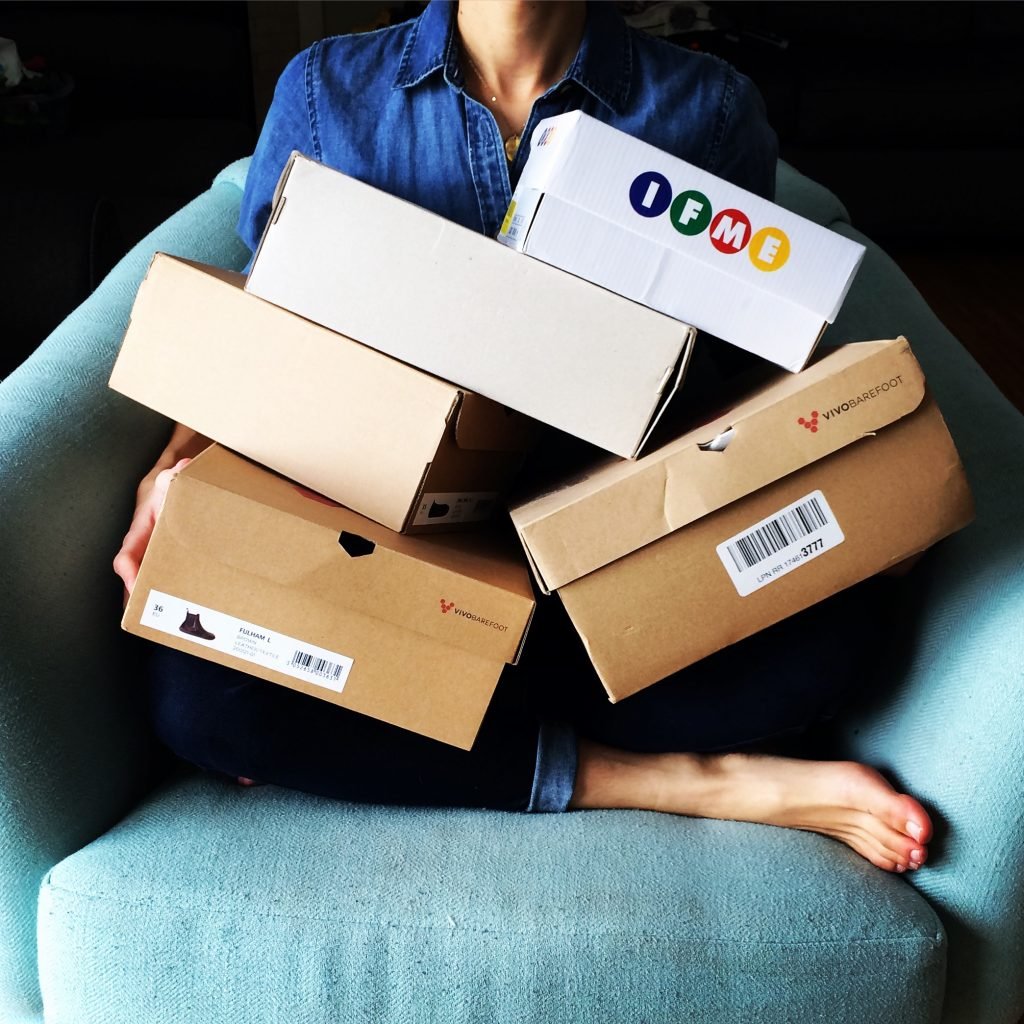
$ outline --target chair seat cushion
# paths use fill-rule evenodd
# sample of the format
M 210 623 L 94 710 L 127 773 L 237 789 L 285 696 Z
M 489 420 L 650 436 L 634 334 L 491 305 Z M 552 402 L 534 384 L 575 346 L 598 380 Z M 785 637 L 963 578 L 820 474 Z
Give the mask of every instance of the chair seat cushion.
M 170 782 L 106 835 L 56 866 L 43 881 L 39 921 L 41 975 L 47 1021 L 59 1024 L 274 1022 L 411 1021 L 723 1021 L 923 1022 L 939 1019 L 946 948 L 941 925 L 927 903 L 901 878 L 883 875 L 839 844 L 818 836 L 767 827 L 619 811 L 530 816 L 474 811 L 382 808 L 327 801 L 268 787 L 248 789 L 192 772 Z

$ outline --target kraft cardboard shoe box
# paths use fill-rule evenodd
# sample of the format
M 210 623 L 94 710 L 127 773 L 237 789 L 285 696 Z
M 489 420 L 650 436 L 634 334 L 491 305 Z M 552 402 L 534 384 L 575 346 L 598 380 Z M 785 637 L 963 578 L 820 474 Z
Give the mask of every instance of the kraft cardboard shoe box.
M 245 285 L 248 292 L 417 367 L 622 456 L 635 457 L 683 378 L 695 335 L 694 329 L 539 261 L 526 260 L 494 240 L 294 153 L 280 178 L 272 212 Z
M 559 594 L 612 701 L 619 700 L 721 649 L 907 558 L 967 524 L 973 516 L 972 499 L 958 454 L 906 339 L 851 344 L 835 349 L 798 375 L 783 375 L 738 402 L 729 412 L 633 462 L 608 459 L 576 475 L 569 483 L 512 506 L 511 516 L 543 590 Z
M 498 237 L 505 244 L 684 321 L 794 372 L 804 368 L 827 324 L 834 321 L 864 254 L 865 247 L 576 110 L 541 121 L 532 135 L 530 154 Z
M 138 292 L 127 331 L 110 379 L 110 387 L 395 530 L 414 533 L 454 528 L 489 517 L 516 474 L 539 426 L 529 418 L 404 364 L 244 292 L 242 276 L 157 253 Z
M 330 505 L 289 481 L 215 444 L 185 467 L 173 480 L 121 624 L 126 631 L 469 750 L 503 668 L 517 660 L 535 607 L 529 573 L 514 534 L 496 527 L 473 533 L 412 537 L 395 533 L 343 507 Z

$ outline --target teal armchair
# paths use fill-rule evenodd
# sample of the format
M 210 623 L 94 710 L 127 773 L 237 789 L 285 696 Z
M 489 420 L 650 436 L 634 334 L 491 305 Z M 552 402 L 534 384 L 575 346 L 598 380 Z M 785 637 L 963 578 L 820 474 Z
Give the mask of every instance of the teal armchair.
M 0 388 L 0 1020 L 12 1024 L 267 1024 L 365 1020 L 396 1022 L 767 1022 L 1015 1024 L 1024 1011 L 1024 526 L 1024 421 L 930 311 L 891 259 L 853 230 L 840 203 L 826 190 L 780 164 L 778 201 L 869 246 L 866 259 L 829 343 L 907 335 L 946 416 L 976 493 L 977 522 L 940 545 L 900 586 L 907 620 L 898 645 L 883 657 L 865 649 L 863 674 L 877 686 L 831 740 L 835 757 L 865 760 L 924 801 L 938 823 L 930 864 L 911 876 L 885 875 L 827 837 L 763 826 L 614 811 L 542 816 L 353 805 L 267 787 L 245 789 L 181 765 L 168 773 L 140 709 L 137 643 L 119 632 L 120 586 L 109 567 L 133 508 L 135 487 L 164 443 L 168 424 L 105 386 L 139 282 L 155 249 L 238 270 L 249 256 L 233 232 L 247 165 L 243 160 L 132 250 L 94 293 Z

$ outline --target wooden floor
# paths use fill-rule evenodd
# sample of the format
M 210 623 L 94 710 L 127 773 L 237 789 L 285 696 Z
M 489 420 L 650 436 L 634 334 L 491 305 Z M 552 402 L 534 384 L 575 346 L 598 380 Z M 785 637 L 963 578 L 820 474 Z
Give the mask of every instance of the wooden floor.
M 891 243 L 882 246 L 895 259 L 942 321 L 964 345 L 1008 398 L 1024 413 L 1024 254 L 980 243 L 948 249 L 918 245 L 905 247 Z

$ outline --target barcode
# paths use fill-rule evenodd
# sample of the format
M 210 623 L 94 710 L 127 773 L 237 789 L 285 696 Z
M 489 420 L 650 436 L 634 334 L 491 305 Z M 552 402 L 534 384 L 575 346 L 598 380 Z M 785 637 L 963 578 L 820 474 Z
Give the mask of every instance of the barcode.
M 739 572 L 750 569 L 777 554 L 794 543 L 828 524 L 830 520 L 823 510 L 816 495 L 808 500 L 777 516 L 726 546 Z
M 324 679 L 337 680 L 341 675 L 345 668 L 343 664 L 332 662 L 301 650 L 297 650 L 293 652 L 289 666 L 298 668 Z

